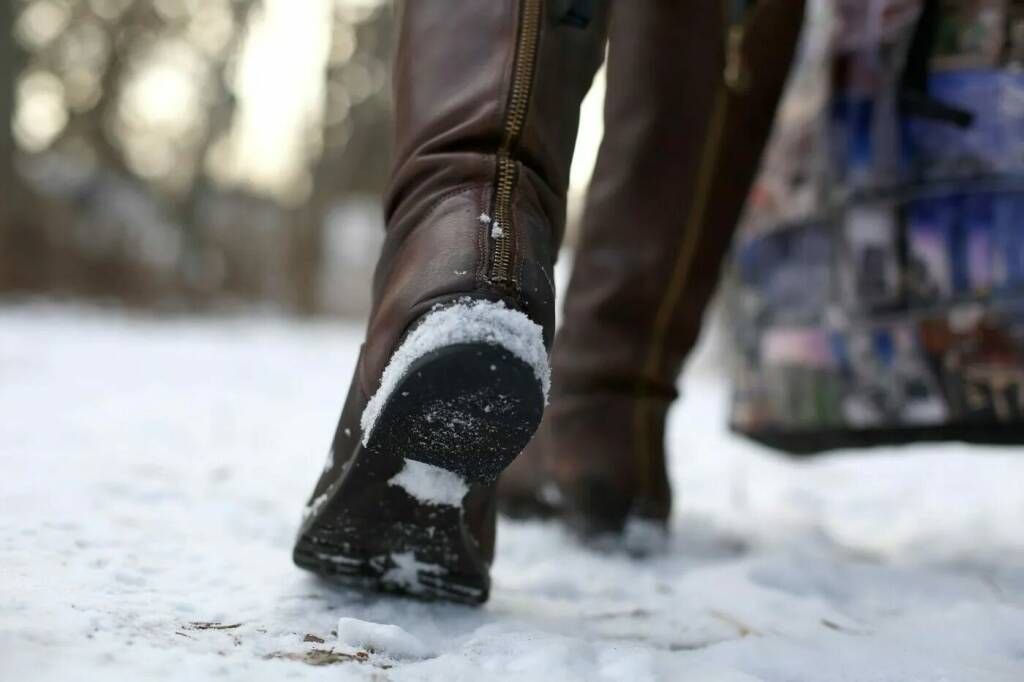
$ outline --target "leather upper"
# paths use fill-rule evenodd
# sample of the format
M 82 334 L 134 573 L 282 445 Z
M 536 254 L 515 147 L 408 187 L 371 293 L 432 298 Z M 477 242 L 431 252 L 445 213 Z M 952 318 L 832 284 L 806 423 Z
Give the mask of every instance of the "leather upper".
M 664 452 L 665 417 L 676 392 L 676 378 L 697 337 L 768 135 L 795 50 L 804 11 L 803 0 L 759 0 L 746 21 L 741 57 L 748 79 L 741 92 L 726 84 L 727 26 L 719 3 L 651 1 L 613 3 L 610 27 L 604 136 L 589 191 L 561 328 L 552 351 L 552 399 L 537 437 L 505 474 L 499 489 L 510 510 L 556 511 L 542 499 L 544 485 L 555 482 L 562 495 L 562 508 L 588 529 L 621 530 L 628 514 L 663 521 L 668 518 L 671 502 Z

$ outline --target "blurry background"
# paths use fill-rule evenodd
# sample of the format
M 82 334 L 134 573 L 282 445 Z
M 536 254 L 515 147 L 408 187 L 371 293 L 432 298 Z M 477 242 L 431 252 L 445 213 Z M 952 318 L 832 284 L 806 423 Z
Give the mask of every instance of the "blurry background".
M 219 308 L 258 303 L 297 313 L 361 314 L 368 304 L 370 276 L 381 237 L 380 197 L 390 164 L 389 73 L 393 11 L 390 3 L 368 0 L 6 0 L 0 4 L 0 295 L 25 294 L 95 298 L 167 310 Z M 574 185 L 577 197 L 589 174 L 600 133 L 600 99 L 604 88 L 598 86 L 588 102 Z
M 304 312 L 361 305 L 361 301 L 323 300 L 326 278 L 344 276 L 346 259 L 359 266 L 376 236 L 376 195 L 385 179 L 388 155 L 387 62 L 391 13 L 374 2 L 258 0 L 13 0 L 0 8 L 0 118 L 12 125 L 1 125 L 0 290 L 108 297 L 139 305 L 203 307 L 231 301 L 266 301 Z

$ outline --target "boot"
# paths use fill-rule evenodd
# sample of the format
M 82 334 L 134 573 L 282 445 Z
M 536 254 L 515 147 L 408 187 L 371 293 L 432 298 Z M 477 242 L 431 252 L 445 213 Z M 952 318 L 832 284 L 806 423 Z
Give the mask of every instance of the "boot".
M 745 13 L 742 23 L 730 23 L 724 12 L 709 12 L 704 4 L 692 2 L 618 2 L 611 8 L 605 115 L 606 130 L 584 212 L 583 229 L 564 309 L 564 321 L 552 353 L 553 384 L 551 402 L 537 436 L 500 482 L 499 499 L 502 510 L 513 516 L 562 516 L 586 536 L 618 534 L 634 519 L 665 527 L 672 507 L 664 447 L 666 413 L 677 396 L 676 378 L 699 333 L 701 322 L 765 145 L 798 39 L 804 8 L 800 0 L 761 0 Z
M 580 104 L 603 58 L 606 20 L 600 13 L 582 17 L 572 4 L 536 0 L 417 0 L 399 5 L 397 50 L 394 63 L 395 163 L 385 204 L 386 238 L 375 274 L 373 302 L 366 337 L 326 465 L 310 499 L 294 550 L 295 563 L 316 573 L 377 589 L 476 603 L 487 600 L 494 543 L 495 503 L 494 480 L 527 443 L 540 422 L 548 388 L 547 352 L 553 338 L 554 300 L 552 269 L 564 228 L 565 198 Z

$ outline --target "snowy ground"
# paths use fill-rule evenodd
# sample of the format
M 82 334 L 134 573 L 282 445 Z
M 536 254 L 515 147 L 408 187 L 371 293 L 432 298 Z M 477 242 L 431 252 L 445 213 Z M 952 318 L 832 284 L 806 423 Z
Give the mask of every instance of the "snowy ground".
M 626 679 L 815 681 L 1024 680 L 1024 452 L 931 445 L 864 455 L 841 455 L 802 464 L 786 461 L 723 433 L 726 393 L 722 382 L 699 366 L 687 378 L 687 397 L 672 419 L 673 477 L 680 501 L 669 550 L 646 561 L 578 547 L 554 525 L 502 522 L 492 601 L 482 609 L 411 602 L 333 589 L 292 567 L 288 551 L 304 500 L 320 469 L 357 349 L 358 330 L 337 324 L 301 324 L 269 318 L 163 320 L 47 305 L 0 307 L 0 680 L 267 679 Z M 362 621 L 398 626 L 375 629 Z

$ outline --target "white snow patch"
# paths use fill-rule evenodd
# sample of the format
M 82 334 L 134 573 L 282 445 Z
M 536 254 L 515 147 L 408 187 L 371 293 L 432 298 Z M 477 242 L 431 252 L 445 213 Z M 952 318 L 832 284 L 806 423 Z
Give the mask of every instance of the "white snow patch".
M 319 552 L 316 555 L 318 559 L 339 565 L 346 566 L 361 566 L 363 562 L 359 559 L 355 559 L 333 553 Z
M 491 223 L 492 219 L 489 215 L 485 213 L 481 213 L 478 219 L 480 223 L 486 225 Z
M 437 565 L 419 561 L 412 551 L 388 554 L 394 566 L 387 570 L 381 578 L 382 582 L 406 588 L 413 593 L 422 591 L 420 573 L 435 575 L 443 574 L 444 569 Z
M 311 500 L 306 506 L 303 513 L 303 520 L 310 518 L 318 513 L 320 509 L 327 501 L 329 497 L 329 494 L 325 492 Z
M 413 363 L 424 355 L 440 348 L 454 344 L 480 342 L 501 346 L 530 366 L 541 385 L 546 403 L 550 387 L 550 368 L 544 343 L 542 328 L 523 313 L 506 307 L 504 303 L 466 298 L 450 305 L 435 307 L 407 337 L 393 355 L 382 376 L 380 386 L 368 403 L 361 417 L 363 444 L 367 443 L 384 404 Z
M 505 231 L 499 222 L 495 221 L 492 226 L 491 231 L 491 237 L 496 240 L 505 236 Z
M 400 487 L 422 503 L 436 505 L 459 506 L 469 489 L 467 482 L 455 473 L 442 468 L 414 460 L 406 459 L 403 469 L 388 481 L 389 485 Z
M 542 501 L 551 506 L 557 508 L 563 503 L 564 499 L 560 489 L 557 484 L 552 481 L 547 481 L 542 484 L 539 494 Z
M 366 651 L 394 659 L 424 659 L 435 655 L 422 641 L 397 625 L 376 623 L 342 616 L 337 623 L 337 642 L 340 647 Z
M 662 524 L 646 519 L 631 517 L 627 521 L 623 530 L 622 543 L 627 552 L 636 555 L 649 555 L 663 552 L 670 542 L 666 527 Z

